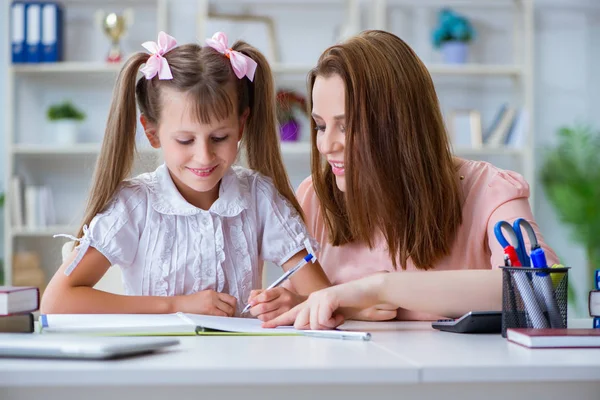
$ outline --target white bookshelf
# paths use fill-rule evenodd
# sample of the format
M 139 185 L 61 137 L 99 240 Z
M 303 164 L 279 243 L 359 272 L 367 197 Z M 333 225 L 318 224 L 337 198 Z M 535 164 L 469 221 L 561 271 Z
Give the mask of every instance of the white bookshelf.
M 75 14 L 78 20 L 74 22 L 87 40 L 77 51 L 65 52 L 65 61 L 44 64 L 9 64 L 7 70 L 7 100 L 8 108 L 5 112 L 6 136 L 6 156 L 5 181 L 8 189 L 13 175 L 25 176 L 29 181 L 24 184 L 47 185 L 54 191 L 56 207 L 61 209 L 55 225 L 34 227 L 24 226 L 12 227 L 10 214 L 11 206 L 10 194 L 6 198 L 4 236 L 5 282 L 10 285 L 12 276 L 12 258 L 16 251 L 31 250 L 38 252 L 46 275 L 50 277 L 60 262 L 59 255 L 62 242 L 51 237 L 59 233 L 75 233 L 79 223 L 96 159 L 98 155 L 114 82 L 123 64 L 111 64 L 104 62 L 100 53 L 108 49 L 108 39 L 94 26 L 93 11 L 101 8 L 107 11 L 121 11 L 127 7 L 133 7 L 136 14 L 135 21 L 123 43 L 126 52 L 145 51 L 140 45 L 144 40 L 155 40 L 158 31 L 163 30 L 173 35 L 181 43 L 197 41 L 210 35 L 200 30 L 208 16 L 209 7 L 232 7 L 239 12 L 249 11 L 260 14 L 264 7 L 274 7 L 281 11 L 294 10 L 306 11 L 306 0 L 276 1 L 253 0 L 217 1 L 192 0 L 184 2 L 176 0 L 64 0 L 63 4 L 67 23 Z M 87 136 L 82 142 L 67 146 L 53 144 L 44 117 L 48 105 L 69 98 L 71 94 L 85 104 L 84 110 L 88 115 Z M 282 142 L 282 153 L 294 184 L 310 173 L 310 146 L 308 141 Z M 305 78 L 316 58 L 312 56 L 288 62 L 273 62 L 271 66 L 278 84 L 282 81 L 289 87 L 304 89 Z M 356 0 L 310 1 L 315 13 L 325 9 L 353 33 L 357 32 L 356 17 L 349 22 L 349 15 L 356 16 L 360 2 Z M 135 168 L 135 174 L 155 168 L 160 162 L 160 151 L 150 148 L 141 134 L 138 149 L 139 161 Z M 79 32 L 65 29 L 69 45 L 77 41 Z M 10 1 L 2 4 L 2 12 L 10 13 Z M 88 23 L 80 23 L 83 17 L 88 17 Z M 74 210 L 72 216 L 64 210 Z M 10 46 L 7 60 L 11 61 Z M 241 3 L 245 10 L 238 9 Z
M 17 249 L 40 251 L 43 267 L 49 278 L 59 264 L 57 257 L 62 242 L 51 237 L 58 233 L 74 233 L 78 226 L 90 182 L 94 164 L 99 151 L 113 84 L 121 65 L 107 64 L 96 54 L 109 44 L 99 31 L 92 37 L 87 36 L 86 45 L 60 63 L 9 65 L 7 69 L 7 107 L 4 117 L 6 128 L 6 150 L 5 187 L 9 187 L 11 176 L 24 174 L 33 177 L 33 184 L 46 184 L 56 191 L 55 204 L 63 210 L 55 225 L 35 228 L 25 227 L 14 228 L 10 223 L 11 197 L 7 195 L 5 207 L 4 258 L 6 283 L 10 285 L 12 273 L 12 256 Z M 270 14 L 275 20 L 282 18 L 280 29 L 289 29 L 290 20 L 309 15 L 305 29 L 314 24 L 328 29 L 337 24 L 346 35 L 368 28 L 387 29 L 388 11 L 395 6 L 403 8 L 452 6 L 489 8 L 494 7 L 516 7 L 521 25 L 513 39 L 526 54 L 503 63 L 447 65 L 433 61 L 426 64 L 432 76 L 452 80 L 507 79 L 514 83 L 514 89 L 523 95 L 526 108 L 532 112 L 533 102 L 531 80 L 533 12 L 530 1 L 460 0 L 437 1 L 365 0 L 198 0 L 186 2 L 171 0 L 67 0 L 62 2 L 66 9 L 80 10 L 80 14 L 91 13 L 96 8 L 121 10 L 125 7 L 141 8 L 141 18 L 136 18 L 126 51 L 143 51 L 140 40 L 155 40 L 157 30 L 165 30 L 182 42 L 198 41 L 212 33 L 206 31 L 210 10 L 218 7 L 257 14 Z M 278 45 L 292 54 L 282 51 L 282 61 L 274 61 L 271 65 L 278 86 L 305 91 L 306 75 L 313 66 L 324 47 L 333 43 L 333 35 L 327 34 L 328 40 L 316 41 L 315 37 L 293 37 Z M 56 146 L 48 138 L 43 115 L 48 103 L 61 101 L 71 93 L 82 101 L 89 118 L 87 140 L 71 146 Z M 284 160 L 294 187 L 310 173 L 310 146 L 306 120 L 300 142 L 282 142 L 281 147 Z M 528 160 L 526 177 L 532 183 L 533 159 L 531 138 L 528 147 L 521 149 L 495 148 L 455 148 L 455 153 L 466 158 Z M 136 173 L 155 168 L 160 161 L 160 152 L 149 147 L 142 136 L 137 150 L 141 161 L 136 168 Z M 89 35 L 96 29 L 82 24 L 79 28 Z M 368 27 L 361 16 L 369 13 L 371 17 Z M 9 12 L 10 2 L 2 3 L 3 12 Z M 313 17 L 323 19 L 327 24 L 312 21 Z M 80 56 L 86 50 L 88 41 L 92 50 Z M 63 209 L 76 210 L 72 216 Z M 88 22 L 93 24 L 93 15 Z

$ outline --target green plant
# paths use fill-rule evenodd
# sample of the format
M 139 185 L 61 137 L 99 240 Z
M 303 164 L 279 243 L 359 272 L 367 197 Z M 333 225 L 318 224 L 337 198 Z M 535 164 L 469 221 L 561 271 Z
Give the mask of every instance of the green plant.
M 547 196 L 557 213 L 560 220 L 571 227 L 572 239 L 585 248 L 587 259 L 586 275 L 588 279 L 588 287 L 586 291 L 593 289 L 594 270 L 600 266 L 600 133 L 587 126 L 578 125 L 574 127 L 563 127 L 558 130 L 559 140 L 558 145 L 547 153 L 541 171 L 541 180 Z
M 452 41 L 469 42 L 475 38 L 475 31 L 472 25 L 467 18 L 459 14 L 448 8 L 444 8 L 439 11 L 438 16 L 438 26 L 433 32 L 432 39 L 434 47 L 438 48 L 445 42 Z
M 70 102 L 66 100 L 65 102 L 57 104 L 50 106 L 47 112 L 47 116 L 50 121 L 54 121 L 58 120 L 69 119 L 80 121 L 85 120 L 85 114 Z

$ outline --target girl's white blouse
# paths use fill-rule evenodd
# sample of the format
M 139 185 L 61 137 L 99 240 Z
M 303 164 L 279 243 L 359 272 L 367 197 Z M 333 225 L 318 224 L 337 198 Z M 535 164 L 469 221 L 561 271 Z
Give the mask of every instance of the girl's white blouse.
M 229 169 L 221 181 L 218 200 L 206 211 L 189 204 L 175 187 L 167 167 L 163 164 L 153 172 L 143 174 L 123 182 L 114 198 L 103 212 L 95 216 L 79 241 L 78 255 L 64 273 L 70 274 L 90 246 L 101 252 L 111 263 L 121 266 L 125 293 L 129 295 L 143 295 L 164 296 L 185 295 L 208 289 L 228 293 L 237 298 L 236 316 L 245 307 L 251 290 L 261 287 L 263 261 L 270 261 L 280 265 L 304 248 L 313 254 L 318 244 L 309 235 L 301 217 L 294 208 L 275 188 L 270 179 L 254 171 L 236 166 Z

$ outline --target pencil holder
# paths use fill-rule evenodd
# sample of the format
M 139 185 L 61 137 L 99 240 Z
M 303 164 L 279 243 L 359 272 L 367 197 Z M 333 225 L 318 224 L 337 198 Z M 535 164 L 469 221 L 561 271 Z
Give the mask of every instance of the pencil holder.
M 552 268 L 508 267 L 500 267 L 503 271 L 502 310 L 502 336 L 506 337 L 507 328 L 567 328 L 568 286 L 568 267 Z

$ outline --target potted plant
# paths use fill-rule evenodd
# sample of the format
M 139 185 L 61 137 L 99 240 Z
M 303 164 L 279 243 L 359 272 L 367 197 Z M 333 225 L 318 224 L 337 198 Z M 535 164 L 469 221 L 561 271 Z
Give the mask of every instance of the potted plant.
M 444 60 L 447 63 L 460 64 L 465 63 L 468 57 L 468 44 L 475 38 L 475 31 L 468 19 L 448 8 L 445 8 L 439 11 L 438 18 L 438 25 L 433 34 L 433 44 L 435 48 L 441 48 Z
M 280 136 L 282 141 L 297 141 L 299 138 L 301 124 L 297 118 L 295 111 L 299 111 L 303 115 L 308 117 L 308 113 L 306 109 L 306 102 L 305 98 L 294 91 L 281 89 L 277 93 L 277 115 L 280 126 Z
M 600 133 L 587 126 L 562 127 L 558 132 L 559 140 L 558 146 L 547 152 L 541 170 L 541 179 L 546 195 L 557 213 L 560 220 L 571 227 L 572 239 L 582 245 L 586 251 L 587 261 L 586 275 L 588 279 L 585 293 L 594 288 L 593 278 L 595 269 L 600 268 L 600 156 Z
M 80 122 L 85 119 L 85 114 L 71 103 L 72 102 L 66 101 L 61 103 L 50 106 L 47 112 L 47 117 L 48 119 L 54 127 L 55 135 L 55 141 L 60 144 L 66 145 L 76 143 Z

